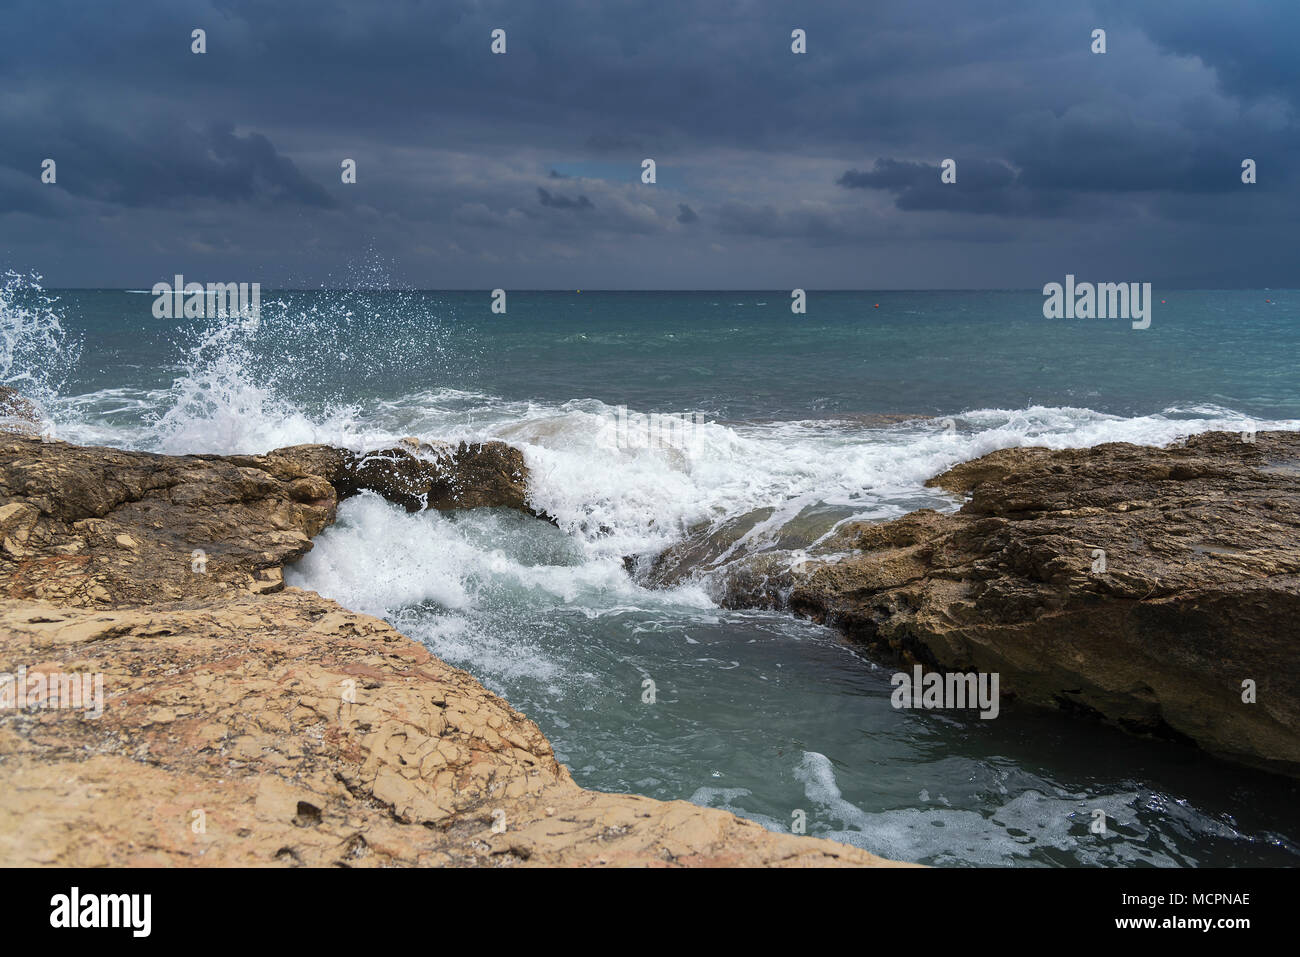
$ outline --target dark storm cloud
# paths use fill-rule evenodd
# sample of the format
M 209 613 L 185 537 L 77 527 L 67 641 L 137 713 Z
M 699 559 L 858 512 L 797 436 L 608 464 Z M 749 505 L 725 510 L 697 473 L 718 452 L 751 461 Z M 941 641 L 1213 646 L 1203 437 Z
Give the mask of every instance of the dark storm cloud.
M 943 183 L 941 165 L 881 157 L 870 171 L 848 170 L 836 181 L 838 185 L 851 189 L 875 189 L 887 191 L 894 195 L 896 207 L 901 210 L 943 210 L 992 215 L 1021 216 L 1059 216 L 1068 214 L 1072 205 L 1069 191 L 1054 193 L 1027 187 L 1021 183 L 1017 172 L 1001 161 L 971 160 L 955 160 L 956 181 Z
M 1131 4 L 1124 0 L 1107 0 L 1100 9 L 1121 16 L 1139 26 L 1152 40 L 1170 52 L 1200 59 L 1215 71 L 1226 91 L 1247 97 L 1276 96 L 1300 107 L 1300 58 L 1295 55 L 1299 17 L 1295 4 L 1273 0 L 1183 0 L 1176 4 Z
M 644 286 L 763 284 L 779 269 L 803 270 L 828 283 L 945 284 L 957 258 L 992 285 L 1035 284 L 1031 258 L 1091 255 L 1071 234 L 1076 225 L 1115 222 L 1103 254 L 1127 257 L 1152 278 L 1195 272 L 1197 255 L 1245 281 L 1295 279 L 1288 212 L 1297 198 L 1300 6 L 1265 2 L 1086 0 L 1073 5 L 1027 0 L 898 0 L 894 2 L 751 0 L 624 2 L 482 0 L 478 4 L 332 0 L 143 0 L 118 6 L 62 0 L 12 0 L 0 9 L 0 251 L 23 266 L 62 250 L 46 271 L 52 282 L 141 282 L 185 248 L 223 268 L 276 269 L 299 280 L 333 274 L 371 248 L 419 283 Z M 900 263 L 864 276 L 861 249 L 896 241 Z M 640 184 L 636 166 L 646 156 L 660 163 L 660 183 Z M 1227 220 L 1251 229 L 1226 247 L 1215 232 Z M 43 157 L 59 159 L 58 185 L 38 183 Z M 1242 158 L 1259 161 L 1259 185 L 1240 184 Z M 958 183 L 939 183 L 938 161 L 958 159 Z M 508 54 L 490 54 L 490 31 L 508 30 Z M 340 160 L 358 159 L 357 183 L 339 183 Z M 790 53 L 791 28 L 807 30 L 808 54 Z M 1108 53 L 1088 51 L 1093 28 L 1108 29 Z M 193 28 L 207 29 L 207 54 L 189 52 Z
M 890 158 L 880 158 L 870 172 L 846 171 L 837 182 L 847 188 L 869 188 L 886 189 L 902 192 L 925 189 L 932 184 L 941 182 L 941 165 L 937 164 L 901 161 Z M 1016 180 L 1016 172 L 998 161 L 962 160 L 957 168 L 960 174 L 959 180 L 964 189 L 980 192 L 1008 189 Z
M 540 204 L 550 208 L 572 210 L 583 210 L 593 208 L 592 202 L 584 194 L 573 198 L 560 194 L 554 194 L 538 186 L 537 191 Z
M 320 186 L 302 173 L 291 159 L 279 154 L 267 136 L 254 132 L 239 136 L 229 124 L 214 124 L 199 130 L 180 122 L 148 121 L 126 131 L 78 117 L 40 133 L 42 151 L 57 162 L 57 187 L 75 196 L 126 207 L 165 206 L 205 200 L 273 206 L 298 204 L 322 208 L 335 207 L 336 201 Z M 2 159 L 16 173 L 31 173 L 31 158 L 9 152 Z
M 254 131 L 241 138 L 228 126 L 215 125 L 203 134 L 187 137 L 191 167 L 187 177 L 188 182 L 197 184 L 203 181 L 214 183 L 224 199 L 238 201 L 264 200 L 273 203 L 285 202 L 324 207 L 336 206 L 332 197 L 321 187 L 302 174 L 291 160 L 278 154 L 268 138 Z

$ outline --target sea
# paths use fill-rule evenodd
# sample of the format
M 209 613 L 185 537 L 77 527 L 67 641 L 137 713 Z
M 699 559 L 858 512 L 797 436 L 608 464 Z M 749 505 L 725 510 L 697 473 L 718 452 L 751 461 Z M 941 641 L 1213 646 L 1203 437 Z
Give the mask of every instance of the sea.
M 257 453 L 302 442 L 374 449 L 411 436 L 430 441 L 501 439 L 521 449 L 529 468 L 529 503 L 553 522 L 506 510 L 409 513 L 369 493 L 350 499 L 286 581 L 384 619 L 501 695 L 538 724 L 581 786 L 725 808 L 775 831 L 805 831 L 897 859 L 941 866 L 1296 866 L 1300 861 L 1296 783 L 1217 761 L 1182 745 L 1145 740 L 1077 719 L 1004 707 L 995 721 L 958 713 L 894 709 L 890 663 L 874 661 L 831 630 L 782 612 L 722 608 L 718 577 L 732 559 L 817 546 L 848 521 L 882 521 L 921 507 L 955 510 L 961 502 L 923 483 L 946 468 L 1003 447 L 1077 448 L 1118 441 L 1158 446 L 1207 430 L 1300 430 L 1300 290 L 1155 290 L 1149 329 L 1121 320 L 1044 318 L 1040 291 L 808 291 L 806 313 L 793 313 L 791 291 L 506 291 L 502 313 L 489 292 L 371 288 L 262 291 L 259 316 L 156 319 L 150 290 L 43 290 L 35 277 L 10 273 L 0 285 L 0 379 L 37 401 L 53 436 L 71 442 L 172 453 Z M 637 569 L 688 535 L 731 528 L 727 554 L 665 587 L 653 587 Z M 685 423 L 661 441 L 637 441 L 668 419 Z

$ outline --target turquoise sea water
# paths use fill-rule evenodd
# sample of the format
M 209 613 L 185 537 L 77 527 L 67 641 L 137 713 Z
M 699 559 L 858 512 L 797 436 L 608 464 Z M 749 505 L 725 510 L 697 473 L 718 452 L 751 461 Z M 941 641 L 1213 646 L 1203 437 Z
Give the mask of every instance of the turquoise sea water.
M 1118 440 L 1160 444 L 1203 429 L 1300 428 L 1300 292 L 1281 290 L 1156 292 L 1151 328 L 1135 331 L 1123 320 L 1044 320 L 1038 292 L 809 292 L 807 315 L 790 314 L 789 291 L 660 293 L 508 292 L 506 315 L 492 314 L 488 292 L 263 292 L 261 320 L 155 320 L 151 295 L 120 291 L 61 291 L 47 304 L 28 286 L 10 283 L 1 301 L 0 375 L 39 397 L 57 435 L 70 440 L 176 452 L 256 452 L 308 440 L 368 448 L 400 438 L 502 438 L 525 450 L 532 498 L 558 525 L 493 511 L 409 515 L 368 494 L 348 502 L 289 581 L 393 622 L 481 680 L 539 723 L 582 785 L 723 806 L 782 831 L 803 811 L 809 829 L 891 857 L 946 865 L 1297 864 L 1296 785 L 1065 718 L 1004 711 L 995 721 L 892 709 L 888 668 L 871 663 L 829 631 L 782 614 L 719 609 L 708 573 L 670 590 L 647 589 L 625 571 L 624 557 L 653 555 L 692 529 L 737 522 L 746 528 L 735 555 L 808 544 L 850 518 L 892 518 L 916 507 L 956 507 L 922 483 L 953 463 L 1022 443 L 1066 447 Z M 633 421 L 648 413 L 699 414 L 702 422 L 667 448 L 620 448 L 615 438 L 620 406 Z M 1088 831 L 1096 808 L 1111 822 L 1105 837 Z M 657 689 L 654 705 L 641 700 L 647 678 Z
M 425 391 L 460 389 L 508 400 L 565 401 L 584 397 L 646 411 L 699 410 L 721 418 L 818 418 L 840 413 L 905 412 L 947 416 L 968 409 L 1076 406 L 1127 417 L 1211 405 L 1272 419 L 1300 417 L 1300 382 L 1295 366 L 1300 351 L 1299 292 L 1252 290 L 1219 292 L 1177 291 L 1156 297 L 1151 328 L 1136 331 L 1124 320 L 1046 320 L 1041 315 L 1043 296 L 1034 292 L 811 292 L 806 316 L 791 314 L 789 292 L 508 293 L 506 315 L 492 315 L 487 292 L 264 293 L 265 328 L 251 354 L 261 377 L 275 379 L 285 397 L 302 406 L 395 399 Z M 149 295 L 79 291 L 61 293 L 66 321 L 93 345 L 69 386 L 84 394 L 107 388 L 164 388 L 189 365 L 182 348 L 199 320 L 154 320 Z

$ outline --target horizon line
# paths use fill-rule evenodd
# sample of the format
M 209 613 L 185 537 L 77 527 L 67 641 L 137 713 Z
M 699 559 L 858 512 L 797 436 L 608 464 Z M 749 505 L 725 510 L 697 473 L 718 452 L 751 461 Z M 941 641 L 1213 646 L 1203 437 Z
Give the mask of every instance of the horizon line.
M 653 289 L 595 287 L 588 288 L 532 287 L 427 287 L 405 286 L 275 286 L 258 282 L 259 287 L 274 292 L 418 292 L 490 294 L 494 288 L 503 288 L 510 293 L 571 293 L 683 294 L 760 293 L 790 296 L 792 289 L 776 288 L 740 287 Z M 1019 292 L 1042 294 L 1041 287 L 891 287 L 887 288 L 849 287 L 805 287 L 797 287 L 808 293 L 964 293 Z M 1243 291 L 1300 291 L 1300 286 L 1166 286 L 1167 290 L 1186 292 Z M 126 292 L 153 294 L 150 287 L 120 286 L 51 286 L 41 287 L 46 291 L 79 292 L 83 291 Z

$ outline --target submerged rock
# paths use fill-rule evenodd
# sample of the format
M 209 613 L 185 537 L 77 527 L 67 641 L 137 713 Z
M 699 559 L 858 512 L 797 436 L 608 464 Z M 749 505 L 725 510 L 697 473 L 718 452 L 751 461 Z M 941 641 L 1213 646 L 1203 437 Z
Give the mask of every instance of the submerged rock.
M 162 456 L 5 436 L 0 444 L 0 673 L 33 681 L 17 704 L 17 681 L 0 682 L 0 766 L 6 779 L 22 785 L 0 791 L 0 863 L 7 866 L 234 865 L 729 865 L 800 866 L 892 864 L 861 850 L 825 840 L 773 833 L 722 810 L 580 789 L 535 725 L 473 679 L 376 618 L 355 614 L 315 594 L 283 586 L 282 566 L 311 549 L 311 538 L 333 521 L 338 499 L 370 487 L 410 507 L 452 508 L 491 505 L 524 508 L 525 471 L 519 452 L 496 443 L 429 451 L 410 447 L 363 455 L 320 446 L 302 446 L 259 456 Z M 98 686 L 55 679 L 96 675 Z
M 923 510 L 882 524 L 858 524 L 845 529 L 827 550 L 853 550 L 847 558 L 808 566 L 788 588 L 787 608 L 835 627 L 883 658 L 947 671 L 999 672 L 1003 696 L 1021 703 L 1097 717 L 1131 731 L 1188 740 L 1216 756 L 1300 777 L 1300 434 L 1273 432 L 1252 437 L 1212 432 L 1160 450 L 1116 442 L 1084 450 L 1009 449 L 957 466 L 929 484 L 970 498 L 955 515 Z M 733 604 L 771 604 L 768 599 L 737 588 L 729 597 Z

